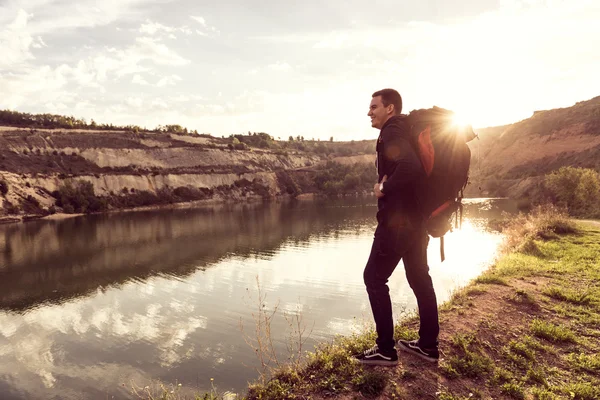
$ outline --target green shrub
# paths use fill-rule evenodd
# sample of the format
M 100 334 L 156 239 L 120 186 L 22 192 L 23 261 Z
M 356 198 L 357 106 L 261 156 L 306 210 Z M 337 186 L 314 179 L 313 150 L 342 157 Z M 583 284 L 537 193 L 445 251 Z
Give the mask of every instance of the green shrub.
M 553 203 L 567 208 L 570 214 L 576 216 L 585 216 L 598 215 L 600 212 L 600 176 L 595 170 L 586 168 L 563 167 L 545 176 L 545 187 Z
M 329 195 L 336 195 L 342 193 L 351 193 L 365 190 L 370 191 L 377 178 L 373 165 L 366 163 L 357 163 L 350 165 L 330 161 L 319 168 L 313 178 L 316 189 L 320 192 Z
M 539 250 L 533 241 L 533 239 L 547 239 L 558 234 L 565 234 L 578 232 L 576 226 L 565 211 L 552 204 L 549 204 L 536 207 L 530 214 L 520 214 L 512 219 L 503 230 L 505 234 L 504 250 L 510 251 L 520 249 L 527 253 L 536 252 L 535 249 Z
M 97 197 L 94 192 L 93 183 L 86 181 L 78 181 L 74 185 L 68 182 L 58 189 L 56 205 L 63 208 L 65 213 L 87 213 L 103 211 L 108 208 L 108 202 L 103 198 Z

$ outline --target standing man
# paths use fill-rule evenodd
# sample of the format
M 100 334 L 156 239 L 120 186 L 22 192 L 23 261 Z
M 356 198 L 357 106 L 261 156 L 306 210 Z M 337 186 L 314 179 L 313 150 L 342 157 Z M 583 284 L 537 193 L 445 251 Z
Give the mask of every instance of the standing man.
M 427 263 L 427 247 L 429 239 L 416 197 L 416 188 L 425 181 L 425 173 L 421 163 L 410 142 L 409 127 L 401 115 L 402 101 L 400 94 L 394 89 L 384 89 L 373 93 L 368 115 L 371 119 L 372 127 L 379 129 L 380 133 L 377 143 L 377 162 L 378 182 L 374 187 L 374 193 L 378 200 L 377 225 L 371 252 L 364 271 L 364 279 L 376 326 L 377 338 L 375 347 L 355 356 L 361 363 L 371 365 L 395 365 L 399 361 L 395 348 L 392 308 L 387 282 L 400 260 L 404 263 L 407 280 L 417 299 L 420 320 L 419 339 L 412 341 L 398 340 L 398 348 L 433 362 L 438 361 L 439 357 L 437 340 L 439 332 L 437 302 Z

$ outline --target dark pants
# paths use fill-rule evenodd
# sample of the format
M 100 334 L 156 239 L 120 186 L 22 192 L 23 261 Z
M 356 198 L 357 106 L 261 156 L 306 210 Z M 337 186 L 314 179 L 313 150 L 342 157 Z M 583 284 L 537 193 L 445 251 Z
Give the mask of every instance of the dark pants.
M 377 228 L 371 252 L 363 274 L 376 326 L 377 338 L 376 343 L 382 351 L 392 351 L 395 344 L 394 337 L 394 328 L 391 301 L 387 282 L 400 260 L 403 259 L 407 280 L 415 295 L 417 300 L 420 319 L 419 340 L 420 345 L 424 347 L 433 347 L 437 345 L 437 339 L 439 332 L 437 302 L 427 263 L 427 247 L 429 238 L 425 231 L 412 232 L 401 230 L 388 230 L 381 223 Z

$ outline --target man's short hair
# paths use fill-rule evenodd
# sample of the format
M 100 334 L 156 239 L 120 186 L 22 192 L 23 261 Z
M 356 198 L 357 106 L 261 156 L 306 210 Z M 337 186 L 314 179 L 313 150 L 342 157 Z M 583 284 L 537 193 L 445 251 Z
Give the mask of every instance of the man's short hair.
M 389 104 L 393 104 L 396 115 L 400 115 L 402 111 L 402 99 L 400 94 L 396 90 L 387 88 L 374 92 L 372 96 L 374 98 L 381 95 L 382 103 L 386 108 Z

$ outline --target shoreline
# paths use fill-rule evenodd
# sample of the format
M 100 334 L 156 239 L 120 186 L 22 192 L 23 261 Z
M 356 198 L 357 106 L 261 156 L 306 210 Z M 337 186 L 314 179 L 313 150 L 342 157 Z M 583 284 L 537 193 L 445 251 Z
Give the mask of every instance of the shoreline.
M 45 215 L 34 214 L 18 215 L 11 214 L 0 218 L 0 225 L 29 222 L 39 220 L 61 220 L 88 215 L 112 214 L 117 213 L 147 211 L 176 209 L 199 208 L 210 206 L 221 206 L 223 207 L 232 205 L 255 204 L 263 202 L 272 203 L 298 201 L 312 201 L 324 199 L 330 199 L 329 195 L 318 193 L 304 193 L 294 197 L 287 194 L 283 194 L 267 198 L 257 195 L 250 195 L 242 198 L 234 197 L 230 199 L 215 198 L 174 203 L 114 209 L 100 212 L 88 213 L 57 213 Z M 332 199 L 345 198 L 358 198 L 367 199 L 373 196 L 361 194 L 346 194 L 340 195 Z M 462 199 L 467 205 L 472 199 L 484 200 L 509 199 L 505 197 L 470 197 Z
M 74 213 L 70 214 L 57 212 L 53 214 L 43 215 L 30 214 L 28 215 L 8 215 L 0 218 L 0 225 L 16 223 L 23 223 L 40 220 L 61 220 L 88 215 L 114 214 L 119 213 L 161 210 L 199 208 L 210 206 L 215 207 L 223 207 L 235 205 L 266 203 L 278 203 L 296 201 L 312 201 L 320 199 L 328 199 L 327 195 L 316 193 L 304 193 L 294 197 L 287 194 L 283 194 L 266 198 L 259 195 L 249 195 L 245 197 L 233 197 L 229 199 L 215 198 L 189 201 L 167 204 L 162 204 L 114 209 L 99 212 L 89 213 Z M 356 196 L 357 195 L 343 195 L 339 198 L 368 198 L 368 196 L 360 195 Z
M 464 400 L 469 399 L 567 399 L 594 400 L 600 397 L 600 304 L 600 221 L 571 220 L 578 228 L 573 232 L 558 235 L 553 231 L 569 221 L 559 220 L 554 227 L 540 224 L 541 228 L 531 236 L 523 235 L 518 246 L 500 256 L 488 270 L 453 294 L 449 301 L 439 305 L 441 358 L 439 364 L 426 363 L 413 355 L 400 353 L 398 367 L 366 367 L 354 362 L 351 356 L 372 346 L 376 337 L 373 331 L 337 339 L 320 345 L 302 364 L 275 369 L 269 378 L 250 385 L 247 393 L 235 398 L 251 400 L 299 399 L 303 398 L 351 400 L 359 398 Z M 412 316 L 396 323 L 395 338 L 411 340 L 418 337 L 418 316 Z M 228 398 L 222 395 L 219 400 Z

